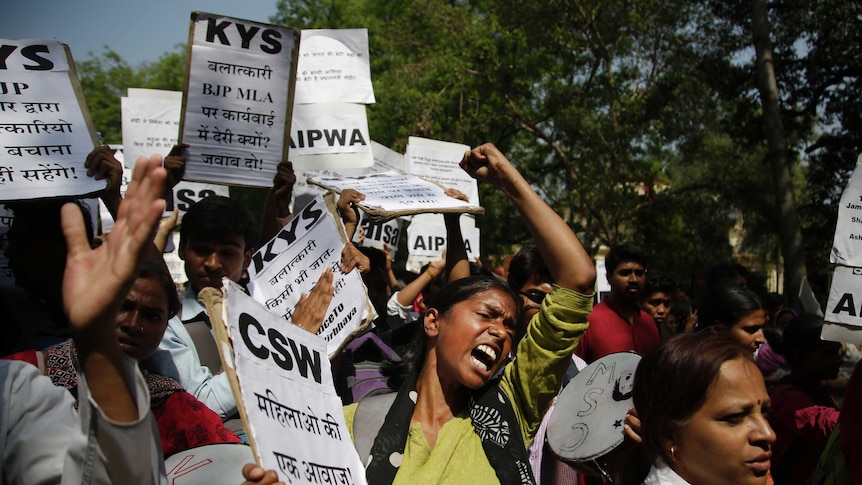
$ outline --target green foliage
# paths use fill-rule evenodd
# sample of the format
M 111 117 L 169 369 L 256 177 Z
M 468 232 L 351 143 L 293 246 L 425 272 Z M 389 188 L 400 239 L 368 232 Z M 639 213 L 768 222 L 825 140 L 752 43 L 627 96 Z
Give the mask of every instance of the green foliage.
M 404 3 L 391 0 L 279 0 L 272 22 L 296 28 L 367 28 L 376 103 L 367 107 L 371 138 L 402 153 L 411 135 L 475 145 L 488 141 L 498 144 L 548 202 L 564 217 L 592 253 L 600 247 L 631 241 L 646 247 L 657 267 L 683 281 L 743 252 L 752 264 L 780 263 L 776 213 L 752 57 L 749 0 L 564 0 L 521 2 L 510 0 L 418 0 Z M 788 0 L 774 6 L 771 15 L 776 70 L 788 143 L 791 148 L 809 267 L 825 268 L 839 195 L 862 147 L 862 106 L 858 102 L 862 56 L 862 33 L 856 24 L 862 13 L 860 2 Z M 181 90 L 185 59 L 181 48 L 151 64 L 132 69 L 111 51 L 78 64 L 89 106 L 106 141 L 119 140 L 119 98 L 128 86 Z M 511 203 L 489 187 L 480 187 L 486 217 L 480 219 L 483 254 L 500 259 L 529 237 Z M 742 227 L 742 245 L 732 249 L 727 238 L 731 227 Z
M 144 88 L 183 91 L 186 59 L 185 48 L 179 45 L 176 52 L 165 53 L 155 62 L 145 63 L 138 67 L 131 66 L 114 51 L 105 46 L 105 52 L 98 56 L 91 52 L 85 61 L 75 62 L 86 101 L 96 128 L 105 144 L 120 144 L 122 140 L 120 98 L 126 96 L 128 88 Z

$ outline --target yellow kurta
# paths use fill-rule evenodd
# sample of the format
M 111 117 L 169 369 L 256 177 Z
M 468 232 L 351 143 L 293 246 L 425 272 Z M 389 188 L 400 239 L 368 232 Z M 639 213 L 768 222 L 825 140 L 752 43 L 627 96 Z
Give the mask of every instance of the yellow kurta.
M 554 291 L 545 298 L 542 311 L 533 317 L 526 334 L 517 349 L 515 360 L 504 369 L 501 387 L 511 400 L 525 445 L 529 446 L 552 398 L 557 394 L 571 359 L 571 355 L 587 327 L 587 317 L 592 307 L 592 296 L 555 286 Z M 394 484 L 415 485 L 431 483 L 484 484 L 499 483 L 495 473 L 487 459 L 479 436 L 475 433 L 467 410 L 446 423 L 439 432 L 435 448 L 431 450 L 419 423 L 413 423 L 410 427 L 403 457 Z M 356 404 L 344 408 L 348 428 L 353 434 L 353 422 Z

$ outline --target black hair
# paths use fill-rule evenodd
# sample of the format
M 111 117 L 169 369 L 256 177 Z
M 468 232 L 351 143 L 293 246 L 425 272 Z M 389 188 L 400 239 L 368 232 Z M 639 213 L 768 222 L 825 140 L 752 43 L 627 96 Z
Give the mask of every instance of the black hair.
M 509 295 L 515 304 L 516 314 L 512 316 L 517 322 L 520 309 L 517 296 L 506 282 L 496 277 L 478 276 L 472 276 L 451 282 L 442 287 L 427 305 L 426 313 L 433 308 L 442 316 L 448 314 L 456 304 L 467 300 L 480 293 L 493 290 L 499 290 Z M 387 366 L 386 374 L 390 377 L 389 382 L 390 386 L 397 389 L 404 378 L 414 372 L 418 373 L 424 364 L 426 355 L 428 338 L 422 326 L 424 321 L 424 314 L 417 323 L 420 327 L 416 331 L 414 338 L 405 351 L 401 361 L 392 363 Z
M 534 244 L 529 244 L 520 250 L 512 259 L 509 264 L 507 281 L 510 287 L 516 291 L 520 289 L 533 278 L 537 278 L 541 281 L 555 282 L 538 249 Z
M 698 329 L 718 324 L 727 327 L 731 327 L 748 315 L 757 310 L 764 309 L 757 295 L 745 287 L 737 285 L 727 285 L 711 289 L 702 303 L 698 311 Z
M 672 296 L 673 293 L 677 286 L 676 282 L 674 280 L 660 272 L 651 270 L 646 276 L 645 287 L 641 294 L 641 298 L 647 298 L 648 296 L 657 292 L 662 292 Z
M 676 435 L 683 428 L 694 413 L 703 406 L 724 362 L 741 359 L 754 364 L 751 350 L 741 345 L 725 330 L 712 328 L 708 331 L 675 335 L 648 352 L 639 363 L 634 377 L 633 401 L 641 421 L 643 446 L 651 458 L 660 457 L 667 463 L 673 463 L 672 456 L 664 447 L 665 437 Z
M 141 262 L 137 274 L 137 278 L 153 279 L 161 286 L 165 293 L 168 305 L 168 313 L 167 318 L 169 319 L 176 315 L 180 309 L 180 303 L 176 286 L 163 260 L 156 260 L 148 258 L 144 258 Z
M 30 232 L 37 232 L 40 238 L 44 238 L 48 240 L 56 240 L 60 243 L 65 245 L 65 238 L 62 231 L 61 218 L 61 208 L 65 203 L 74 203 L 81 211 L 84 222 L 86 235 L 91 246 L 94 240 L 94 228 L 89 207 L 80 200 L 68 198 L 53 198 L 46 199 L 10 202 L 6 204 L 7 208 L 13 211 L 14 217 L 12 225 L 15 229 L 14 234 L 27 238 Z
M 223 196 L 213 195 L 205 198 L 192 205 L 188 210 L 183 218 L 180 227 L 180 248 L 185 248 L 190 239 L 218 242 L 234 236 L 241 236 L 244 241 L 246 251 L 255 249 L 257 241 L 257 230 L 253 218 L 242 204 L 237 201 Z
M 824 322 L 824 318 L 815 314 L 805 313 L 801 313 L 792 320 L 785 329 L 782 335 L 781 353 L 786 357 L 792 366 L 796 357 L 797 356 L 808 353 L 818 347 L 822 341 L 820 336 Z
M 639 247 L 632 244 L 622 244 L 612 248 L 605 258 L 605 267 L 608 274 L 612 274 L 621 263 L 628 262 L 633 262 L 641 264 L 645 269 L 648 265 L 648 259 L 646 253 Z

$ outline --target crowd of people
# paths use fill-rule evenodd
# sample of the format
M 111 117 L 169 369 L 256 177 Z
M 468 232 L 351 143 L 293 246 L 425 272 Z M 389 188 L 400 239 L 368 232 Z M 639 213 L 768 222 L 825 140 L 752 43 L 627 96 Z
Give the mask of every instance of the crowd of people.
M 595 263 L 571 229 L 496 147 L 487 143 L 465 153 L 460 165 L 469 176 L 500 191 L 517 210 L 532 237 L 500 273 L 468 259 L 457 214 L 445 214 L 447 250 L 406 283 L 396 278 L 389 252 L 347 243 L 341 257 L 340 270 L 360 272 L 379 317 L 332 358 L 334 384 L 344 404 L 346 422 L 370 484 L 409 483 L 747 484 L 862 483 L 860 404 L 862 396 L 858 346 L 821 340 L 823 318 L 782 304 L 777 295 L 758 295 L 747 286 L 745 268 L 735 264 L 716 265 L 697 300 L 650 263 L 648 254 L 633 244 L 614 246 L 604 259 L 610 291 L 597 304 Z M 164 208 L 163 193 L 183 178 L 183 146 L 166 156 L 139 160 L 124 198 L 118 195 L 122 167 L 103 146 L 87 158 L 88 175 L 107 181 L 101 197 L 116 220 L 111 232 L 95 238 L 85 207 L 71 199 L 9 202 L 15 216 L 4 245 L 17 288 L 0 288 L 2 431 L 0 483 L 166 483 L 164 459 L 201 446 L 248 441 L 204 306 L 196 297 L 205 287 L 221 288 L 223 277 L 244 286 L 254 251 L 289 221 L 294 175 L 289 162 L 281 162 L 259 221 L 237 200 L 212 195 L 191 206 L 180 223 L 175 216 L 158 222 Z M 625 352 L 641 355 L 630 389 L 632 404 L 626 415 L 611 417 L 626 458 L 591 457 L 589 466 L 556 456 L 546 440 L 549 419 L 564 403 L 556 399 L 574 376 L 606 357 Z M 292 323 L 314 334 L 320 327 L 333 292 L 330 270 L 293 311 Z M 184 261 L 187 285 L 179 292 L 161 255 L 167 235 L 179 226 L 178 255 Z M 343 190 L 336 205 L 349 239 L 357 231 L 360 192 Z M 278 473 L 249 463 L 240 471 L 247 484 L 281 483 Z M 464 200 L 464 194 L 450 189 L 447 195 Z

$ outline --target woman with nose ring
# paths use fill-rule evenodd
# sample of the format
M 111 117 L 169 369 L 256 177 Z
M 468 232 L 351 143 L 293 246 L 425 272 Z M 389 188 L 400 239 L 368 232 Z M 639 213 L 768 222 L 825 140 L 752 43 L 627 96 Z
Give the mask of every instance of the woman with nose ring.
M 176 288 L 163 261 L 155 258 L 142 261 L 133 284 L 121 305 L 117 318 L 117 338 L 123 352 L 138 361 L 151 395 L 151 410 L 155 418 L 161 439 L 161 445 L 165 457 L 189 449 L 209 444 L 224 443 L 242 443 L 241 439 L 225 427 L 219 417 L 201 402 L 188 393 L 174 380 L 152 372 L 147 360 L 155 351 L 167 326 L 168 319 L 179 311 L 179 301 Z M 77 375 L 74 371 L 77 354 L 74 344 L 69 340 L 45 352 L 45 372 L 57 386 L 65 387 L 77 398 Z

